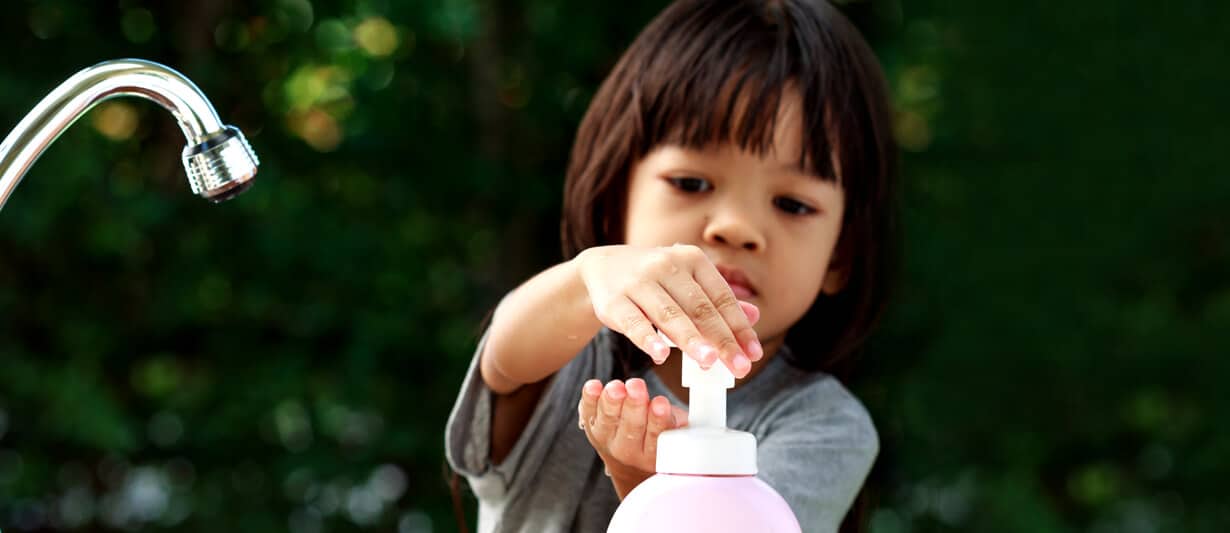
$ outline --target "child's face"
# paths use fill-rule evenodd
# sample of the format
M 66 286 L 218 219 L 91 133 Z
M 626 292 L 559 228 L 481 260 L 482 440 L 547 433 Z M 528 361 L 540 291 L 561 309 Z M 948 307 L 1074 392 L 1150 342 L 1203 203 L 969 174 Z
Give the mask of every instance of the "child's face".
M 843 274 L 829 267 L 840 234 L 845 194 L 839 185 L 805 173 L 797 167 L 802 148 L 802 130 L 798 114 L 784 106 L 777 122 L 774 148 L 761 157 L 728 145 L 697 151 L 669 145 L 657 147 L 633 167 L 630 178 L 624 242 L 631 245 L 666 246 L 681 242 L 701 247 L 731 284 L 737 298 L 757 304 L 762 317 L 755 328 L 768 348 L 771 340 L 776 340 L 804 315 L 821 292 L 836 293 L 844 284 Z M 738 271 L 746 280 L 747 286 L 731 281 Z

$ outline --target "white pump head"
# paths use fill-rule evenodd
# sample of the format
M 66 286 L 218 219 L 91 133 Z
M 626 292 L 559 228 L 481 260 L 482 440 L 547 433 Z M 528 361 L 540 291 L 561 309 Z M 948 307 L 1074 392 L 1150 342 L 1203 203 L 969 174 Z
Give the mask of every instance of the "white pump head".
M 656 469 L 658 473 L 704 475 L 753 475 L 757 473 L 756 458 L 756 439 L 751 433 L 727 429 L 726 424 L 726 390 L 734 386 L 734 376 L 723 362 L 716 362 L 707 370 L 702 369 L 695 359 L 683 353 L 682 362 L 682 386 L 689 388 L 688 427 L 661 432 L 657 446 Z M 664 335 L 660 335 L 669 346 L 676 346 Z

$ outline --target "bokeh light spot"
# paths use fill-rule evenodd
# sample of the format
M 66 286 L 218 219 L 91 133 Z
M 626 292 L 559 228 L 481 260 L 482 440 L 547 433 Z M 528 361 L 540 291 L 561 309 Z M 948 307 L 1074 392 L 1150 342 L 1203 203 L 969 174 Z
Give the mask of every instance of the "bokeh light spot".
M 102 103 L 92 114 L 92 125 L 103 136 L 113 141 L 123 141 L 129 139 L 136 131 L 139 124 L 139 118 L 136 110 L 131 104 L 120 101 Z
M 905 149 L 916 152 L 924 151 L 932 143 L 932 131 L 927 119 L 919 112 L 906 110 L 898 113 L 894 125 L 894 134 L 899 144 Z
M 336 119 L 328 113 L 318 108 L 312 108 L 303 113 L 292 114 L 288 119 L 290 129 L 300 137 L 310 146 L 320 152 L 329 152 L 335 150 L 340 144 L 342 137 L 341 127 Z
M 214 34 L 215 44 L 221 49 L 234 52 L 243 50 L 250 44 L 250 37 L 249 30 L 246 24 L 233 20 L 225 20 L 216 27 Z
M 382 17 L 372 17 L 365 20 L 356 26 L 353 33 L 355 41 L 364 52 L 373 57 L 385 57 L 396 51 L 400 41 L 397 29 L 386 19 Z
M 130 42 L 139 44 L 147 42 L 151 39 L 155 32 L 156 28 L 154 18 L 152 14 L 149 10 L 137 8 L 126 10 L 122 16 L 121 21 L 121 28 L 124 35 Z
M 295 32 L 303 32 L 308 30 L 314 22 L 314 10 L 312 4 L 307 0 L 280 0 L 275 15 L 276 20 L 284 27 Z

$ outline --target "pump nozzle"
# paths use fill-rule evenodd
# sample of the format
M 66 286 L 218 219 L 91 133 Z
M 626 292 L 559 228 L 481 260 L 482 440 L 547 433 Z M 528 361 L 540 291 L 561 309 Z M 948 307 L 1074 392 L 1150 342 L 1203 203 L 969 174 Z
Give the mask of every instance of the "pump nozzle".
M 689 425 L 693 427 L 713 427 L 724 428 L 726 424 L 726 390 L 734 387 L 735 381 L 733 374 L 722 362 L 716 362 L 708 369 L 702 369 L 696 359 L 685 355 L 682 360 L 681 377 L 682 385 L 689 390 Z M 669 347 L 678 347 L 668 337 L 660 333 L 658 334 Z
M 726 390 L 734 387 L 735 379 L 729 369 L 721 362 L 715 363 L 708 369 L 702 369 L 694 358 L 683 353 L 681 373 L 682 385 L 689 389 L 688 416 L 688 427 L 664 432 L 659 437 L 656 461 L 656 471 L 662 473 L 709 475 L 754 475 L 756 471 L 756 438 L 749 433 L 726 428 Z M 658 334 L 668 346 L 677 347 L 667 336 Z

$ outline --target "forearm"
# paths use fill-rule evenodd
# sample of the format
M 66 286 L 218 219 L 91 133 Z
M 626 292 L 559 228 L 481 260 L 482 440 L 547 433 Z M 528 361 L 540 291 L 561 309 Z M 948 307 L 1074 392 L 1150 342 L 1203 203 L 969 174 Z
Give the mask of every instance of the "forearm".
M 531 278 L 505 297 L 494 313 L 480 366 L 483 379 L 495 393 L 506 394 L 525 384 L 538 382 L 561 368 L 585 346 L 600 329 L 601 324 L 595 315 L 585 286 L 578 272 L 577 260 L 573 260 L 552 267 Z

